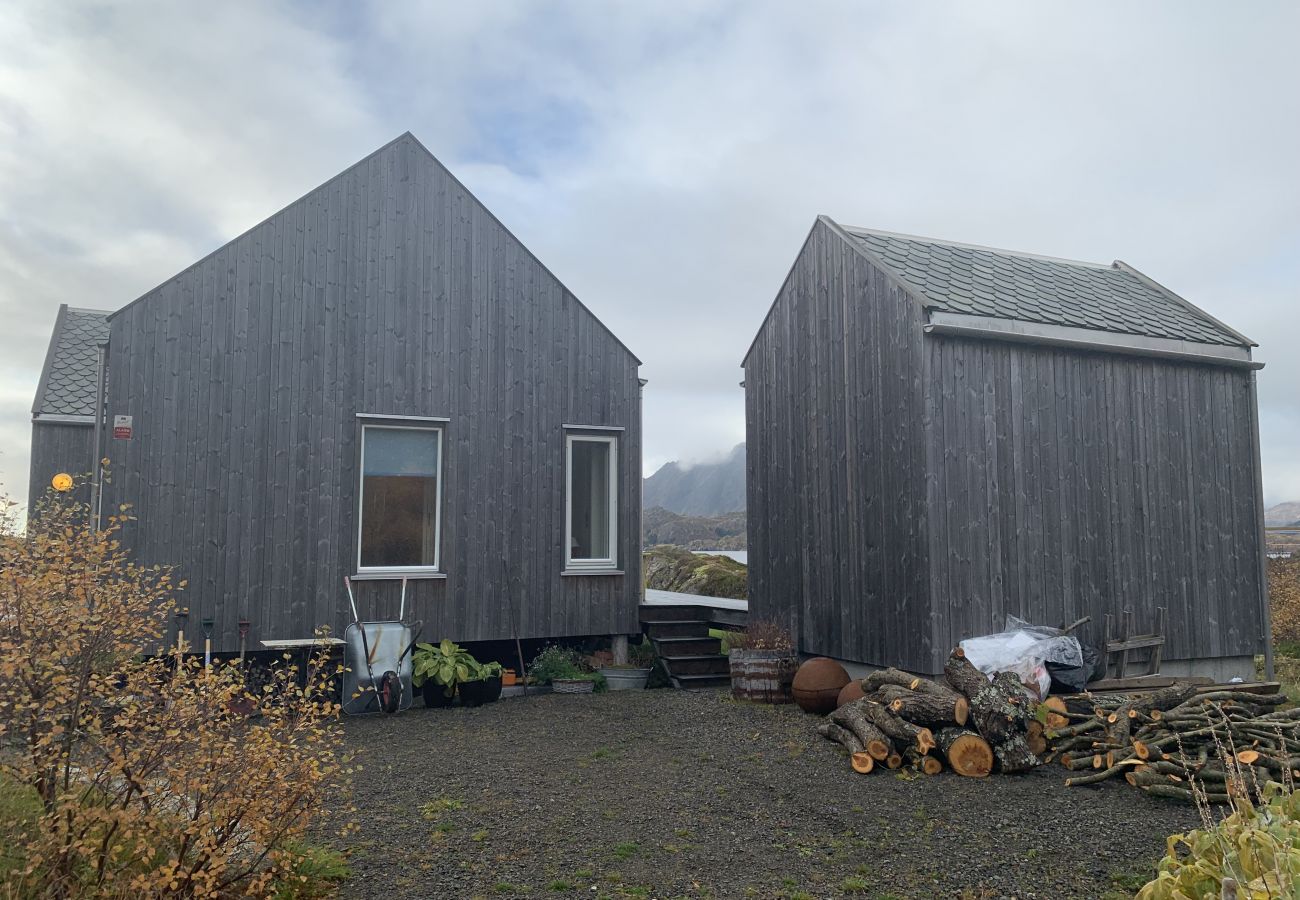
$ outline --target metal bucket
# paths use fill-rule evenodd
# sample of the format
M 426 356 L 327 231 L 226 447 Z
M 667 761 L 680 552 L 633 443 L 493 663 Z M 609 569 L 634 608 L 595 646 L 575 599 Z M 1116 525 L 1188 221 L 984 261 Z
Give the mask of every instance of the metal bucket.
M 768 703 L 789 703 L 793 701 L 791 686 L 798 664 L 797 657 L 783 651 L 732 649 L 729 654 L 731 680 L 733 697 L 738 700 Z
M 652 670 L 648 668 L 602 668 L 598 671 L 605 679 L 609 691 L 632 690 L 639 690 L 645 688 Z

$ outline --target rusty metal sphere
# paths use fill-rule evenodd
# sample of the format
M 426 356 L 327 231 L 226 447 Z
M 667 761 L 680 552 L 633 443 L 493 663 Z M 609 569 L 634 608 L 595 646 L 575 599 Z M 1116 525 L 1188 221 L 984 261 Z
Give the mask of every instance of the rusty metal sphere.
M 834 660 L 824 657 L 817 657 L 803 662 L 796 674 L 792 686 L 795 702 L 804 710 L 811 713 L 824 714 L 834 710 L 840 691 L 850 680 L 848 674 L 842 665 Z

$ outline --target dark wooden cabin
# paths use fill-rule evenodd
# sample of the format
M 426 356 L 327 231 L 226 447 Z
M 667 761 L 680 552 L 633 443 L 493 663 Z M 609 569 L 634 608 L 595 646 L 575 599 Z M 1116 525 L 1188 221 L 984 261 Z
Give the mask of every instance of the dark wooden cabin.
M 745 358 L 751 616 L 787 620 L 803 652 L 935 674 L 959 639 L 1002 630 L 1007 614 L 1050 626 L 1092 616 L 1081 636 L 1101 644 L 1104 616 L 1132 609 L 1138 631 L 1151 627 L 1161 606 L 1168 617 L 1164 672 L 1249 677 L 1269 629 L 1262 565 L 1262 502 L 1252 342 L 1122 262 L 1104 266 L 847 227 L 818 218 Z
M 395 616 L 400 578 L 410 578 L 408 616 L 424 620 L 424 637 L 470 641 L 636 633 L 640 592 L 641 389 L 638 359 L 414 137 L 407 133 L 115 313 L 61 310 L 35 407 L 32 464 L 33 500 L 56 472 L 91 473 L 98 407 L 100 445 L 112 472 L 101 492 L 104 512 L 129 503 L 134 517 L 122 537 L 141 562 L 171 564 L 185 580 L 191 627 L 211 616 L 218 651 L 237 648 L 239 620 L 251 621 L 251 640 L 308 638 L 319 624 L 339 632 L 350 619 L 342 578 L 352 576 L 366 617 Z M 96 371 L 97 344 L 105 341 L 103 380 Z

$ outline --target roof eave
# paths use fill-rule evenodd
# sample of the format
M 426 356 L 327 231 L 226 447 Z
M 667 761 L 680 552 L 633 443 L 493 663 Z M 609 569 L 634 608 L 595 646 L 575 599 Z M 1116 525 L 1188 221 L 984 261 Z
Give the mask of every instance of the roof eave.
M 1113 262 L 1112 266 L 1134 276 L 1150 288 L 1159 292 L 1191 312 L 1207 320 L 1227 334 L 1235 338 L 1243 345 L 1249 347 L 1259 347 L 1258 343 L 1247 337 L 1202 309 L 1125 262 L 1117 259 Z
M 911 284 L 897 271 L 851 236 L 846 230 L 828 215 L 818 214 L 764 318 L 756 332 L 741 362 L 742 368 L 747 364 L 756 344 L 771 317 L 777 302 L 789 282 L 794 270 L 819 224 L 824 226 L 833 234 L 839 237 L 849 248 L 876 268 L 924 310 L 925 306 L 924 296 L 917 286 Z
M 31 411 L 33 419 L 40 414 L 48 384 L 49 378 L 58 344 L 66 318 L 69 304 L 61 303 L 56 314 L 56 320 L 51 335 Z

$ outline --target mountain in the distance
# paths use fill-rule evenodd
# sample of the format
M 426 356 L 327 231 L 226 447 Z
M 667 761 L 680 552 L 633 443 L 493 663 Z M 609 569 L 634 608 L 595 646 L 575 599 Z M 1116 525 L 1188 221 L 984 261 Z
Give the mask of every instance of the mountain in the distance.
M 1278 504 L 1265 510 L 1264 518 L 1266 526 L 1279 526 L 1300 525 L 1300 502 L 1291 501 Z
M 702 463 L 684 467 L 676 461 L 667 463 L 645 480 L 643 503 L 645 509 L 659 507 L 682 515 L 713 516 L 744 510 L 746 505 L 745 480 L 745 443 L 740 443 L 723 460 L 713 463 Z

